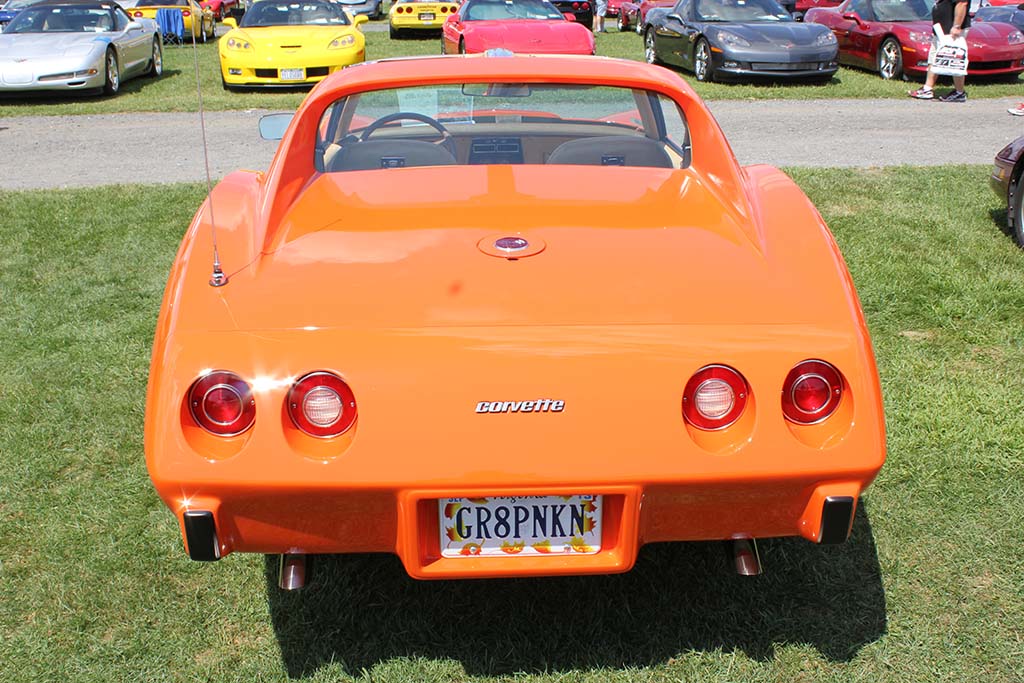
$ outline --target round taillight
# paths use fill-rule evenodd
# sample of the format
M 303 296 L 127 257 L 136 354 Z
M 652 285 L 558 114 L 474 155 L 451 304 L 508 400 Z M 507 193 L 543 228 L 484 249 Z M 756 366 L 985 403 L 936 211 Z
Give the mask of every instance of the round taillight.
M 133 15 L 135 17 L 143 17 L 143 13 L 139 11 L 135 11 Z
M 788 374 L 784 382 L 782 392 L 782 407 L 784 415 L 788 420 L 800 424 L 813 424 L 823 421 L 833 413 L 841 401 L 843 389 L 842 379 L 837 369 L 828 363 L 820 360 L 805 360 L 795 366 Z
M 582 5 L 582 9 L 584 10 L 588 10 L 590 7 L 589 3 L 585 2 Z
M 716 430 L 725 428 L 734 423 L 742 413 L 745 407 L 749 393 L 749 388 L 745 379 L 735 370 L 727 366 L 719 365 L 711 365 L 700 369 L 687 381 L 682 400 L 682 410 L 684 418 L 688 423 L 702 430 Z
M 221 436 L 231 436 L 239 434 L 249 429 L 255 421 L 255 403 L 249 385 L 235 373 L 224 371 L 213 371 L 197 379 L 189 390 L 188 399 L 190 413 L 196 423 L 208 432 Z
M 348 430 L 356 419 L 356 404 L 354 394 L 345 382 L 335 375 L 327 372 L 314 372 L 303 377 L 294 384 L 289 392 L 287 400 L 287 410 L 295 426 L 309 435 L 322 438 L 338 436 Z
M 572 6 L 574 10 L 575 9 L 579 9 L 579 5 L 580 6 L 578 2 L 574 2 Z
M 440 9 L 441 13 L 447 13 L 448 11 L 448 7 L 446 6 L 442 6 Z
M 189 17 L 191 16 L 191 12 L 188 10 L 182 10 L 182 16 L 185 17 Z

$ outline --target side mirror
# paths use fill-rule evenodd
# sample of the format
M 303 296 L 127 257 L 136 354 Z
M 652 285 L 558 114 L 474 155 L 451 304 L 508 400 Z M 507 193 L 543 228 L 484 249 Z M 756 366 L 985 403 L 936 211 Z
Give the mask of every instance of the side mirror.
M 576 20 L 575 14 L 571 13 L 563 13 L 563 16 L 566 20 L 575 22 Z
M 460 19 L 458 14 L 452 14 L 447 16 L 445 20 L 445 24 L 454 24 L 459 23 Z
M 683 23 L 682 17 L 677 13 L 671 13 L 667 15 L 667 18 L 676 21 L 676 22 Z
M 842 18 L 847 20 L 856 22 L 859 26 L 862 22 L 860 16 L 855 12 L 847 12 L 842 14 Z
M 143 23 L 133 20 L 127 24 L 127 30 L 132 31 L 143 30 Z
M 294 115 L 293 113 L 276 113 L 262 116 L 259 121 L 259 131 L 262 138 L 266 140 L 281 140 L 288 128 Z
M 367 23 L 369 19 L 366 15 L 360 14 L 353 17 L 353 25 L 358 26 L 362 24 Z
M 232 17 L 225 17 L 222 19 L 222 23 L 230 28 L 234 29 L 238 28 L 238 25 L 236 19 Z

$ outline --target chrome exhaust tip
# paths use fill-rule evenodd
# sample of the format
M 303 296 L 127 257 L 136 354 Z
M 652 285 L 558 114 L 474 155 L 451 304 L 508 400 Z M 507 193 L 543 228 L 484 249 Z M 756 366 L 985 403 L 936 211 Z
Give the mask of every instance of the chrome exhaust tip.
M 732 540 L 732 552 L 735 571 L 742 576 L 759 576 L 762 572 L 762 567 L 757 547 L 756 540 L 752 538 L 741 538 Z
M 307 562 L 307 556 L 303 554 L 283 554 L 279 556 L 279 576 L 278 585 L 280 589 L 288 591 L 299 590 L 305 586 L 309 577 L 309 566 Z

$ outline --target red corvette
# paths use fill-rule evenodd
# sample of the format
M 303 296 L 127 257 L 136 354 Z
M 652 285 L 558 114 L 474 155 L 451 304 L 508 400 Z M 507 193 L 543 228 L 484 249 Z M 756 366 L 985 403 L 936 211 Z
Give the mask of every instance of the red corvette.
M 925 75 L 932 36 L 931 5 L 927 0 L 847 0 L 834 9 L 818 8 L 808 10 L 803 20 L 827 25 L 835 34 L 839 43 L 839 60 L 841 64 L 866 68 L 878 72 L 885 79 Z M 1024 34 L 1011 25 L 999 23 L 977 23 L 972 25 L 967 34 L 969 65 L 968 76 L 995 75 L 1014 75 L 1024 71 Z
M 632 1 L 628 0 L 621 3 L 619 9 L 617 23 L 617 29 L 623 32 L 632 28 L 641 36 L 644 32 L 647 12 L 652 9 L 662 7 L 671 7 L 675 4 L 675 0 L 652 0 Z
M 199 3 L 203 8 L 210 9 L 213 13 L 216 20 L 220 21 L 229 13 L 230 9 L 234 7 L 238 4 L 238 0 L 203 0 Z
M 461 5 L 458 12 L 449 16 L 442 28 L 442 54 L 461 53 L 481 53 L 489 49 L 502 48 L 515 53 L 592 55 L 595 51 L 594 37 L 590 29 L 569 19 L 547 0 L 469 0 Z

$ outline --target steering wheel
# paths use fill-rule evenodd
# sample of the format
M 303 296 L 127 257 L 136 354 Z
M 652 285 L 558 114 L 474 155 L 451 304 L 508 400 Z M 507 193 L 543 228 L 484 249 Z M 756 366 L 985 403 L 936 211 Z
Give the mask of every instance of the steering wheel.
M 440 139 L 434 143 L 445 148 L 456 157 L 456 150 L 453 138 L 449 131 L 437 120 L 429 116 L 414 112 L 396 112 L 379 118 L 364 129 L 360 136 L 359 141 L 367 141 L 373 133 L 389 123 L 401 120 L 411 120 L 423 123 L 432 127 L 439 133 Z

